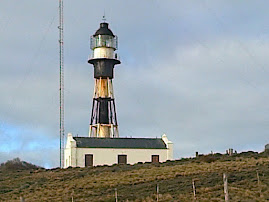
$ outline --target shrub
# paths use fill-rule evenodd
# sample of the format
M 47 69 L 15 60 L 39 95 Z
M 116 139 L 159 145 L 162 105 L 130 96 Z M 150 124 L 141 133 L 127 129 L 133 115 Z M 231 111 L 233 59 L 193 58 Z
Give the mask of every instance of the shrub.
M 200 157 L 201 160 L 207 163 L 209 163 L 213 162 L 217 160 L 217 158 L 215 158 L 215 157 L 211 155 L 207 155 L 207 156 Z
M 22 170 L 35 170 L 43 168 L 42 167 L 23 161 L 22 161 L 18 158 L 14 158 L 13 160 L 9 160 L 6 162 L 1 164 L 0 166 L 0 170 L 19 171 Z

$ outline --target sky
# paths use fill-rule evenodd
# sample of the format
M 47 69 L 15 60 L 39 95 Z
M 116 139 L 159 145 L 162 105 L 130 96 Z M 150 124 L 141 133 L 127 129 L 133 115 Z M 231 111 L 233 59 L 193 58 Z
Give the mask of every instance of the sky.
M 212 152 L 225 153 L 226 149 L 232 148 L 238 151 L 263 151 L 265 144 L 269 143 L 269 66 L 269 35 L 268 12 L 269 2 L 265 0 L 254 1 L 200 0 L 171 0 L 167 1 L 157 0 L 139 1 L 103 0 L 98 1 L 80 0 L 76 1 L 64 0 L 64 41 L 65 111 L 65 133 L 87 137 L 91 110 L 94 85 L 93 67 L 86 62 L 90 53 L 89 38 L 99 27 L 104 11 L 109 26 L 119 39 L 119 49 L 118 51 L 122 64 L 115 67 L 115 77 L 113 81 L 120 137 L 160 137 L 164 132 L 174 144 L 174 155 L 175 159 L 194 156 L 196 151 L 206 154 Z M 5 1 L 1 0 L 0 5 L 0 123 L 0 163 L 18 157 L 25 161 L 49 168 L 59 166 L 59 70 L 58 23 L 58 1 L 47 0 Z

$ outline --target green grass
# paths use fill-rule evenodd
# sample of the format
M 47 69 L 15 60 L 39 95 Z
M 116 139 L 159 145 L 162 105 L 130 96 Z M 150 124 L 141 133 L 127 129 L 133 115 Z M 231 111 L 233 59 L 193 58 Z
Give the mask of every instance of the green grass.
M 268 154 L 244 153 L 229 157 L 225 155 L 210 155 L 197 158 L 172 161 L 161 164 L 151 164 L 149 163 L 132 165 L 119 165 L 88 168 L 75 168 L 44 170 L 46 169 L 32 170 L 9 171 L 0 169 L 0 201 L 18 201 L 21 195 L 28 201 L 71 201 L 72 195 L 75 201 L 115 201 L 114 194 L 115 187 L 117 188 L 119 201 L 156 201 L 156 184 L 159 184 L 160 192 L 160 201 L 191 201 L 193 196 L 192 191 L 192 179 L 195 179 L 197 199 L 199 201 L 224 201 L 222 176 L 224 172 L 228 173 L 229 192 L 231 201 L 265 201 L 269 200 L 269 159 Z M 256 169 L 258 170 L 261 182 L 261 196 L 258 186 Z

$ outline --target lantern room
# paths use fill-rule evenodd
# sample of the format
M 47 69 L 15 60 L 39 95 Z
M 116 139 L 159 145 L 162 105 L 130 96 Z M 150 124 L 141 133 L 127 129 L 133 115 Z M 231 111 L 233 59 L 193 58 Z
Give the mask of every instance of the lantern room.
M 108 27 L 108 23 L 104 22 L 102 23 L 100 23 L 100 27 L 91 38 L 91 42 L 90 44 L 93 51 L 92 59 L 93 58 L 106 58 L 117 59 L 117 54 L 114 53 L 114 51 L 118 49 L 118 39 Z

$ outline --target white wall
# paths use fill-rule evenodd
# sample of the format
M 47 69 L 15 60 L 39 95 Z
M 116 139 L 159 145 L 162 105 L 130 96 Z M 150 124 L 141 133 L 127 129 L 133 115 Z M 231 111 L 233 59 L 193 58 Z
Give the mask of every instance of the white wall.
M 96 58 L 114 58 L 114 50 L 113 48 L 101 47 L 99 48 L 95 48 L 93 54 L 94 54 L 93 57 Z
M 164 162 L 168 160 L 173 160 L 173 143 L 167 139 L 166 135 L 162 137 L 167 146 L 167 149 L 128 149 L 106 148 L 76 148 L 76 143 L 72 136 L 72 134 L 68 134 L 67 142 L 65 150 L 65 155 L 64 160 L 65 158 L 64 167 L 66 168 L 70 166 L 73 167 L 85 167 L 85 154 L 93 154 L 93 166 L 102 165 L 112 165 L 118 163 L 118 155 L 127 155 L 127 164 L 134 164 L 140 162 L 151 162 L 152 155 L 159 155 L 159 161 Z
M 76 165 L 76 143 L 74 139 L 73 138 L 71 133 L 68 133 L 66 145 L 66 147 L 64 151 L 64 168 L 66 168 L 70 166 L 75 167 Z
M 167 160 L 173 160 L 173 142 L 169 141 L 166 134 L 163 134 L 162 137 L 162 139 L 166 145 L 168 149 L 167 152 Z
M 94 166 L 101 165 L 112 165 L 118 163 L 118 155 L 123 155 L 121 154 L 127 155 L 127 163 L 130 164 L 134 164 L 138 162 L 151 162 L 151 155 L 159 155 L 159 160 L 160 162 L 164 162 L 169 159 L 167 159 L 167 149 L 131 149 L 99 148 L 77 148 L 76 154 L 77 154 L 76 166 L 80 167 L 84 167 L 85 165 L 85 154 L 93 154 L 93 162 Z

